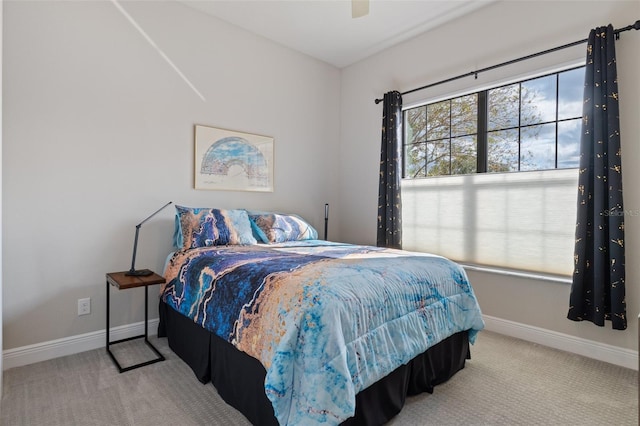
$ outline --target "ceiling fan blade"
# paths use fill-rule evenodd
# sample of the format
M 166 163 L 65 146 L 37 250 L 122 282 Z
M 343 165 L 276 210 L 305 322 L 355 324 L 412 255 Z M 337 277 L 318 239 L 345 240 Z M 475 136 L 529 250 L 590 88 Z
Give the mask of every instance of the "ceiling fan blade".
M 358 18 L 367 15 L 369 12 L 369 0 L 352 0 L 352 18 Z

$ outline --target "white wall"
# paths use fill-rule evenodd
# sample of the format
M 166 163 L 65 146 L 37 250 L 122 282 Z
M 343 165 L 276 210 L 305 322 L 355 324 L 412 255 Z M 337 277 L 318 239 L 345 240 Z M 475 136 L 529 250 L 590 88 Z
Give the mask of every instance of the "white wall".
M 3 240 L 4 288 L 3 323 L 5 350 L 101 330 L 105 327 L 105 273 L 129 268 L 135 224 L 170 200 L 183 205 L 272 209 L 299 213 L 322 230 L 325 202 L 336 205 L 337 165 L 331 152 L 338 148 L 340 73 L 336 68 L 287 49 L 175 2 L 121 2 L 123 7 L 205 99 L 203 101 L 110 1 L 32 2 L 5 1 L 4 18 Z M 194 124 L 206 125 L 271 136 L 275 138 L 275 191 L 271 193 L 197 191 L 193 189 Z M 137 265 L 160 271 L 171 246 L 173 212 L 168 208 L 141 228 Z M 112 326 L 128 324 L 143 320 L 143 291 L 130 290 L 112 294 Z M 91 297 L 91 315 L 77 317 L 77 298 Z M 157 317 L 157 305 L 151 302 L 150 317 Z M 332 224 L 337 230 L 338 218 L 333 215 Z
M 471 14 L 378 54 L 342 70 L 341 111 L 341 151 L 340 236 L 347 241 L 375 244 L 377 203 L 377 188 L 382 105 L 374 105 L 374 100 L 390 90 L 404 91 L 546 49 L 587 38 L 590 28 L 611 23 L 617 28 L 631 24 L 640 17 L 640 3 L 636 1 L 609 1 L 603 2 L 581 1 L 556 2 L 546 1 L 510 1 L 494 3 Z M 625 331 L 612 331 L 609 324 L 603 329 L 588 323 L 578 323 L 566 320 L 570 285 L 470 271 L 469 275 L 485 315 L 632 350 L 637 350 L 637 321 L 629 321 L 629 329 Z M 619 81 L 625 198 L 625 209 L 640 209 L 640 196 L 636 182 L 640 181 L 640 149 L 637 136 L 640 132 L 640 55 L 640 32 L 626 32 L 616 44 Z M 405 105 L 451 93 L 467 90 L 535 70 L 584 58 L 586 44 L 581 46 L 479 76 L 477 80 L 470 78 L 405 96 Z M 626 222 L 627 276 L 627 305 L 629 318 L 634 319 L 640 310 L 640 292 L 636 284 L 640 281 L 640 265 L 636 260 L 640 253 L 640 217 L 627 217 Z

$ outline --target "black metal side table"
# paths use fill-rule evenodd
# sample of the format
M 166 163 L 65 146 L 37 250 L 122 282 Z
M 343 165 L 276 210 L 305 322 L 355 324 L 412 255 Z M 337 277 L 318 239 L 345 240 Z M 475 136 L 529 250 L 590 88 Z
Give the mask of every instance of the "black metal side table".
M 117 367 L 120 373 L 165 360 L 164 356 L 151 343 L 148 339 L 148 286 L 152 285 L 165 283 L 166 281 L 163 277 L 155 273 L 147 276 L 128 276 L 125 271 L 122 272 L 114 272 L 106 274 L 106 350 Z M 110 341 L 110 285 L 114 286 L 120 290 L 124 290 L 134 288 L 145 287 L 145 309 L 144 334 L 114 341 Z M 122 367 L 110 349 L 110 346 L 116 344 L 140 338 L 144 338 L 145 343 L 150 347 L 157 356 L 156 358 L 130 366 Z

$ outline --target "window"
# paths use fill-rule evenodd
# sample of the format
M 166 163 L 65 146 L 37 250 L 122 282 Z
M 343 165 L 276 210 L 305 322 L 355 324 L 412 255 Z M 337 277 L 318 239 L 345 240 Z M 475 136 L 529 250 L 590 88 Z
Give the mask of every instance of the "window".
M 404 111 L 404 177 L 401 184 L 403 205 L 403 248 L 440 254 L 459 262 L 563 275 L 572 275 L 579 158 L 579 149 L 584 67 L 580 67 L 409 109 Z
M 477 110 L 478 94 L 473 94 L 410 109 L 404 112 L 405 128 L 404 148 L 405 168 L 405 176 L 412 178 L 443 175 L 475 173 L 477 169 Z
M 408 109 L 404 113 L 404 177 L 409 179 L 426 177 L 475 173 L 544 170 L 578 167 L 579 132 L 581 118 L 584 66 L 470 94 Z

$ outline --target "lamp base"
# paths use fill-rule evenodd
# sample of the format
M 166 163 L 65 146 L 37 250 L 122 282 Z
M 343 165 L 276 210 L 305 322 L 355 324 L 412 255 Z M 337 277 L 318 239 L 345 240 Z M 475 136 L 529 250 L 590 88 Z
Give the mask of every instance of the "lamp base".
M 151 270 L 147 269 L 142 269 L 140 270 L 130 270 L 125 273 L 126 276 L 148 276 L 153 274 L 153 272 Z

